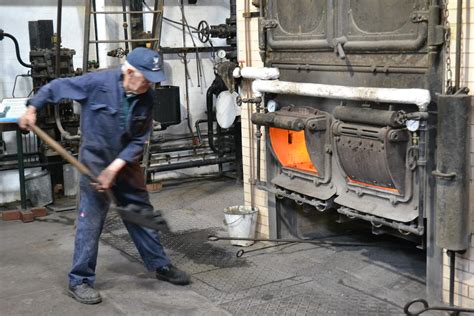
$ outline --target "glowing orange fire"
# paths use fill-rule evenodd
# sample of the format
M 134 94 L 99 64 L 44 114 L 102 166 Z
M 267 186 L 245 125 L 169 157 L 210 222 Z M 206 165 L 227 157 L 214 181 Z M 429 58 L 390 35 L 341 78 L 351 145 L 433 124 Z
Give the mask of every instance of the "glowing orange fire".
M 294 131 L 276 128 L 270 128 L 269 132 L 271 144 L 278 159 L 282 166 L 312 173 L 319 173 L 312 163 L 307 150 L 304 131 Z
M 400 193 L 399 190 L 395 189 L 396 188 L 391 188 L 380 186 L 375 185 L 366 183 L 351 179 L 350 177 L 347 177 L 347 181 L 350 183 L 367 187 L 371 188 L 376 189 L 387 191 L 395 193 Z

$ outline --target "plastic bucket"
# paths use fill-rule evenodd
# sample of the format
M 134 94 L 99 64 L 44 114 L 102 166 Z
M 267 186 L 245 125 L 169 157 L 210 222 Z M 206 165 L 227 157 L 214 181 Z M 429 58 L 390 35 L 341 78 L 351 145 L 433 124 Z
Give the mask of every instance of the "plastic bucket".
M 48 170 L 41 170 L 43 171 L 34 172 L 30 174 L 25 176 L 26 195 L 28 200 L 30 200 L 33 207 L 44 206 L 53 203 L 52 188 L 51 179 Z
M 225 223 L 228 229 L 229 237 L 242 238 L 255 238 L 256 225 L 257 223 L 258 208 L 254 207 L 239 205 L 241 206 L 232 206 L 224 209 Z M 244 246 L 244 247 L 252 245 L 255 241 L 248 241 L 230 240 L 232 245 L 240 246 Z

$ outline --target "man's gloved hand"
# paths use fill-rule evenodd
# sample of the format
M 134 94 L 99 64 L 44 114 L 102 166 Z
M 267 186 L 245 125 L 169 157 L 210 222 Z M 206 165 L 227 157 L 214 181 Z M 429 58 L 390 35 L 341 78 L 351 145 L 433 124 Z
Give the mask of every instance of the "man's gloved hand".
M 126 165 L 125 161 L 121 159 L 115 159 L 107 168 L 103 170 L 97 178 L 98 183 L 92 183 L 96 190 L 100 192 L 110 189 L 114 182 L 116 177 L 121 169 Z

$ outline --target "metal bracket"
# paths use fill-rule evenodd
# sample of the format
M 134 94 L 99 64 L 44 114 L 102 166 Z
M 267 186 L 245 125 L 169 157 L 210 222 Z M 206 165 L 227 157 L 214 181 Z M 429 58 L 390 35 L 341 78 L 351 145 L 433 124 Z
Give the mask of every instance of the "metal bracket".
M 260 16 L 260 13 L 256 11 L 254 12 L 249 12 L 245 13 L 245 12 L 241 15 L 245 18 L 255 18 Z
M 261 25 L 263 28 L 264 29 L 271 29 L 276 28 L 279 24 L 277 20 L 276 20 L 270 19 L 272 20 L 262 20 Z
M 411 17 L 411 21 L 414 23 L 428 22 L 429 12 L 427 11 L 416 11 L 412 13 Z

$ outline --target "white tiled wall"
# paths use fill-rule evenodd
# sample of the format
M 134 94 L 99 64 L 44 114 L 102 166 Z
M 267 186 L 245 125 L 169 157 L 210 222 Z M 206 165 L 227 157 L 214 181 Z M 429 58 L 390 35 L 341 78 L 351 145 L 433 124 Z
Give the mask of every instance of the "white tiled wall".
M 460 306 L 474 308 L 474 239 L 471 238 L 471 246 L 465 254 L 457 255 L 456 260 L 455 285 L 455 304 Z M 474 89 L 474 24 L 471 15 L 474 10 L 474 3 L 469 1 L 464 1 L 463 9 L 462 46 L 461 73 L 461 86 L 467 86 L 471 91 L 470 95 Z M 471 114 L 471 159 L 470 163 L 471 169 L 470 193 L 471 233 L 474 231 L 474 214 L 473 210 L 474 188 L 473 178 L 474 174 L 473 170 L 474 164 L 474 118 Z M 449 16 L 451 31 L 451 57 L 453 73 L 454 77 L 456 37 L 456 1 L 450 1 L 449 6 L 450 11 Z M 445 252 L 443 260 L 443 301 L 449 302 L 449 259 Z
M 260 237 L 269 237 L 267 193 L 256 188 L 250 183 L 251 173 L 251 164 L 254 168 L 254 179 L 256 176 L 256 139 L 255 134 L 256 130 L 249 118 L 249 114 L 256 110 L 248 107 L 245 103 L 242 107 L 242 142 L 244 181 L 244 196 L 246 205 L 252 205 L 259 208 L 259 214 L 257 228 L 257 232 Z M 243 18 L 244 8 L 244 0 L 237 1 L 238 46 L 238 59 L 242 66 L 250 65 L 256 67 L 263 66 L 258 49 L 258 28 L 257 19 L 252 18 L 250 25 L 250 37 L 249 41 L 252 51 L 250 61 L 246 61 L 246 56 L 245 19 Z M 261 142 L 261 178 L 265 181 L 265 136 L 263 136 Z M 241 93 L 243 97 L 250 97 L 248 89 L 242 88 Z M 257 9 L 251 5 L 251 10 L 256 12 Z M 251 157 L 254 157 L 252 164 Z

